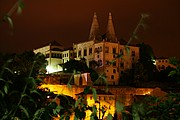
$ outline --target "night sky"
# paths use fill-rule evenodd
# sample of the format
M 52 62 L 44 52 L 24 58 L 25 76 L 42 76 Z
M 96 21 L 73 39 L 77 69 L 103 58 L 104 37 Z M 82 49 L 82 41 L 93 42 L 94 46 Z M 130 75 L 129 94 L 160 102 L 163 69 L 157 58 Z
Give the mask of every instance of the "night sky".
M 106 29 L 107 21 L 108 17 L 108 13 L 111 12 L 112 14 L 115 30 L 118 39 L 123 38 L 127 41 L 137 24 L 141 16 L 141 13 L 146 13 L 151 16 L 146 20 L 147 28 L 146 30 L 140 29 L 139 35 L 140 41 L 150 45 L 153 49 L 156 56 L 159 57 L 163 56 L 168 57 L 176 57 L 180 58 L 180 36 L 180 0 L 24 0 L 25 7 L 21 15 L 13 14 L 12 17 L 14 23 L 14 27 L 13 31 L 6 23 L 0 24 L 0 52 L 22 52 L 26 50 L 31 50 L 48 42 L 54 40 L 58 41 L 61 44 L 66 47 L 70 47 L 74 43 L 88 40 L 91 25 L 94 12 L 96 12 L 102 33 L 104 33 Z M 0 17 L 1 17 L 10 10 L 13 5 L 17 0 L 0 0 Z

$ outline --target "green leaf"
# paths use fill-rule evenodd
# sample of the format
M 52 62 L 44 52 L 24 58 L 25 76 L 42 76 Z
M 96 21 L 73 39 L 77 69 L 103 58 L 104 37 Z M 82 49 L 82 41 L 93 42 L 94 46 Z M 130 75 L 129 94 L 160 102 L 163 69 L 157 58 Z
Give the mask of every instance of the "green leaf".
M 144 13 L 140 15 L 142 16 L 140 17 L 144 18 L 148 18 L 149 16 L 149 14 Z
M 168 76 L 172 76 L 176 74 L 176 70 L 171 71 L 168 75 Z
M 39 119 L 41 115 L 45 110 L 44 108 L 40 108 L 42 109 L 38 109 L 35 113 L 33 117 L 33 120 Z
M 4 91 L 7 95 L 8 91 L 8 84 L 5 84 L 4 87 Z
M 116 103 L 116 109 L 117 113 L 122 112 L 124 108 L 124 105 L 118 101 Z
M 3 91 L 0 90 L 0 94 L 1 94 L 3 98 L 4 96 L 4 95 Z
M 55 110 L 54 108 L 53 110 L 53 114 L 57 115 L 60 111 L 60 110 L 64 108 L 61 106 L 56 106 Z
M 96 102 L 97 100 L 97 93 L 95 88 L 92 88 L 93 97 Z
M 6 82 L 4 79 L 0 78 L 0 81 Z
M 87 86 L 84 90 L 84 92 L 86 95 L 89 91 L 91 87 L 92 86 Z
M 13 24 L 12 20 L 8 15 L 6 18 L 11 28 L 13 28 Z
M 114 117 L 110 114 L 108 114 L 107 119 L 108 120 L 112 120 L 113 118 Z
M 3 68 L 7 70 L 12 74 L 14 74 L 12 70 L 6 67 Z
M 17 9 L 17 14 L 21 14 L 22 13 L 22 9 L 19 5 Z
M 22 98 L 25 97 L 30 97 L 26 94 L 22 94 L 21 96 Z
M 72 87 L 69 82 L 67 85 L 70 90 Z
M 80 102 L 81 98 L 78 98 L 78 100 L 76 100 L 75 105 L 76 108 Z
M 21 105 L 20 104 L 19 108 L 22 109 L 25 114 L 27 118 L 29 118 L 29 114 L 25 108 Z
M 17 13 L 20 14 L 22 13 L 22 9 L 24 8 L 24 2 L 23 4 L 22 0 L 19 0 L 18 3 Z
M 127 53 L 127 55 L 130 55 L 130 48 L 126 46 L 125 49 Z
M 40 96 L 42 96 L 38 91 L 34 89 L 35 90 L 31 90 L 30 92 L 31 94 L 34 93 Z

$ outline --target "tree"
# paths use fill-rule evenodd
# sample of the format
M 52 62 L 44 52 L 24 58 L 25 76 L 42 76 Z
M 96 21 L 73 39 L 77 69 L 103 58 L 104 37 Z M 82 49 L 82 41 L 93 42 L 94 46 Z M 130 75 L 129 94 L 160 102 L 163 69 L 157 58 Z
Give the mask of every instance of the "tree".
M 88 67 L 84 61 L 82 60 L 75 60 L 73 59 L 67 62 L 62 65 L 63 67 L 63 71 L 67 73 L 73 73 L 75 71 L 83 73 L 88 71 Z
M 46 63 L 45 58 L 42 54 L 35 54 L 31 51 L 30 51 L 19 54 L 1 54 L 1 59 L 0 84 L 1 87 L 0 92 L 0 119 L 4 120 L 7 119 L 35 119 L 39 118 L 47 120 L 52 118 L 52 116 L 56 114 L 53 113 L 53 109 L 56 109 L 56 105 L 57 106 L 55 102 L 48 102 L 48 100 L 47 95 L 52 94 L 54 94 L 46 90 L 47 91 L 43 90 L 37 88 L 37 85 L 41 82 L 39 78 L 37 76 L 40 70 L 41 72 L 42 68 L 44 68 Z
M 153 59 L 154 61 L 154 55 L 152 47 L 146 44 L 142 43 L 136 45 L 139 47 L 140 47 L 140 57 L 139 61 L 143 66 L 145 71 L 147 71 L 147 79 L 143 81 L 152 81 L 153 79 L 153 72 L 156 71 L 156 66 L 152 63 L 154 63 Z

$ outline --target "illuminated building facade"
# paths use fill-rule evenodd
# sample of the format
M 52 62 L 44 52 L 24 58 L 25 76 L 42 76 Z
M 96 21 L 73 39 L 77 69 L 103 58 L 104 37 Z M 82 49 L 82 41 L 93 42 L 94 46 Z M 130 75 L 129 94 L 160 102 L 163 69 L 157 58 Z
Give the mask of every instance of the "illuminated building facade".
M 98 22 L 96 12 L 94 15 L 92 24 L 89 36 L 89 40 L 81 43 L 73 44 L 73 48 L 76 55 L 76 59 L 79 60 L 82 58 L 85 58 L 87 62 L 88 67 L 89 66 L 91 61 L 96 61 L 98 64 L 99 73 L 101 74 L 105 74 L 107 78 L 109 86 L 110 85 L 118 85 L 120 76 L 124 73 L 125 70 L 130 69 L 135 65 L 139 58 L 139 47 L 133 46 L 131 46 L 121 45 L 120 41 L 118 41 L 115 32 L 113 24 L 111 12 L 109 15 L 106 34 L 102 35 L 101 35 Z M 120 55 L 121 53 L 121 57 L 117 57 Z
M 162 58 L 157 58 L 155 59 L 155 63 L 156 67 L 159 71 L 164 70 L 168 67 L 176 68 L 177 67 L 171 64 L 170 63 L 168 58 L 160 57 Z
M 64 47 L 56 41 L 52 41 L 44 45 L 43 46 L 36 49 L 34 49 L 34 53 L 39 53 L 39 52 L 45 55 L 46 59 L 48 63 L 47 68 L 46 66 L 47 72 L 47 73 L 51 73 L 58 72 L 63 70 L 61 66 L 60 65 L 70 60 L 71 58 L 72 60 L 73 50 L 69 49 L 68 50 L 64 49 Z
M 91 61 L 96 61 L 98 65 L 98 72 L 101 74 L 105 74 L 107 81 L 109 85 L 118 85 L 122 74 L 123 74 L 125 70 L 130 69 L 135 65 L 139 58 L 139 47 L 133 46 L 129 46 L 121 44 L 119 40 L 117 40 L 114 27 L 111 13 L 109 13 L 109 14 L 106 33 L 102 35 L 100 31 L 99 25 L 96 13 L 94 13 L 91 29 L 90 28 L 89 40 L 84 42 L 73 44 L 73 48 L 65 50 L 60 44 L 55 41 L 53 41 L 40 48 L 34 50 L 35 53 L 41 52 L 45 55 L 48 62 L 47 71 L 49 73 L 57 72 L 62 71 L 62 67 L 60 65 L 72 59 L 80 60 L 81 58 L 85 58 L 88 66 L 89 66 Z M 100 81 L 99 85 L 100 84 L 105 84 Z M 121 57 L 119 56 L 121 53 Z

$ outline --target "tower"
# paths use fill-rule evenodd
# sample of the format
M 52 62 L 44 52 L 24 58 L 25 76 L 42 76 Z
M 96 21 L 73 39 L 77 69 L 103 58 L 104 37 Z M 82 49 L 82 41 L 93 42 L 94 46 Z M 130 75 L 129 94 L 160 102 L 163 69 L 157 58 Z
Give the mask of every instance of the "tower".
M 117 42 L 117 39 L 115 33 L 113 22 L 112 18 L 112 14 L 110 12 L 109 14 L 108 21 L 106 33 L 106 37 L 107 41 L 116 42 Z
M 89 36 L 89 40 L 94 40 L 101 41 L 101 36 L 100 32 L 99 25 L 97 17 L 96 12 L 94 14 L 92 23 Z

